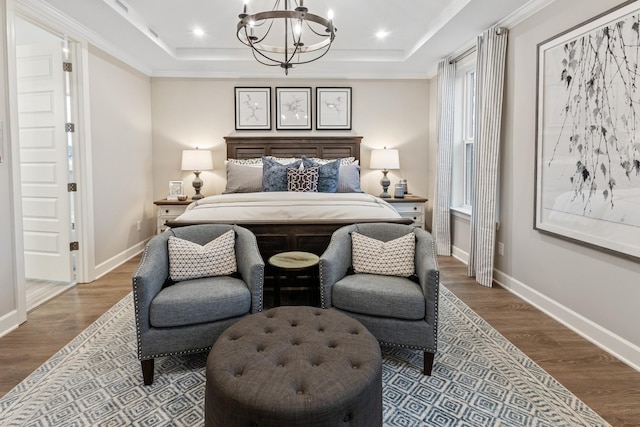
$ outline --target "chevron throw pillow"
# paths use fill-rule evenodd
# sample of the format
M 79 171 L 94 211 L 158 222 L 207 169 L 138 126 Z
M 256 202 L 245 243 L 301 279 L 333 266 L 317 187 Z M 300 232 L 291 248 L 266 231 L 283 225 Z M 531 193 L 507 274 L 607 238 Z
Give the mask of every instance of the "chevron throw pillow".
M 237 271 L 237 267 L 235 253 L 235 233 L 232 229 L 203 246 L 190 241 L 170 236 L 168 241 L 169 261 L 169 273 L 171 280 L 178 281 L 206 277 L 228 275 Z
M 293 192 L 318 192 L 319 170 L 319 166 L 309 167 L 302 169 L 287 168 L 287 190 Z
M 351 233 L 352 239 L 352 257 L 353 269 L 355 273 L 363 273 L 407 277 L 411 276 L 415 274 L 415 267 L 414 263 L 415 253 L 415 242 L 416 238 L 413 232 L 393 240 L 386 242 L 371 238 L 354 231 Z

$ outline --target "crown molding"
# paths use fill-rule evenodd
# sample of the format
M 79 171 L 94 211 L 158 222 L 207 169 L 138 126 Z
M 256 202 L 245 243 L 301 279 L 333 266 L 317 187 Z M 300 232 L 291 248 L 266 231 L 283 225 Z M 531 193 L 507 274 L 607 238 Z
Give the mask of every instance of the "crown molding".
M 140 72 L 150 77 L 153 71 L 135 58 L 127 54 L 103 38 L 87 27 L 79 23 L 58 10 L 46 2 L 41 0 L 16 0 L 16 12 L 47 27 L 52 27 L 53 31 L 68 35 L 77 41 L 84 41 L 97 47 L 117 59 L 125 63 Z
M 535 0 L 529 2 L 517 10 L 494 25 L 495 28 L 502 27 L 509 29 L 514 27 L 556 1 L 557 0 Z M 455 58 L 461 56 L 466 52 L 475 48 L 476 41 L 474 38 L 446 56 L 450 58 Z M 433 66 L 427 73 L 429 79 L 436 77 L 437 73 L 437 66 Z

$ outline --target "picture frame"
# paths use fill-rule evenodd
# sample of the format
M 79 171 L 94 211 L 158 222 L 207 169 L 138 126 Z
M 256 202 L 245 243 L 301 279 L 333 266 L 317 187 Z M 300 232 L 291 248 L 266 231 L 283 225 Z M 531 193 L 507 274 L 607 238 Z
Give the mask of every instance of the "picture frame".
M 276 87 L 276 130 L 312 130 L 311 91 L 311 87 Z
M 235 111 L 235 130 L 271 130 L 271 87 L 234 87 L 235 95 L 234 99 Z
M 628 46 L 627 40 L 637 40 L 640 6 L 638 2 L 626 2 L 537 45 L 537 96 L 534 230 L 619 256 L 640 259 L 640 147 L 634 136 L 636 129 L 640 129 L 640 89 L 635 88 L 632 64 L 637 64 L 640 59 L 637 48 Z
M 167 200 L 178 200 L 178 197 L 184 195 L 184 185 L 183 181 L 169 181 L 169 194 L 167 198 Z
M 316 87 L 316 130 L 351 130 L 352 108 L 352 91 L 351 87 Z

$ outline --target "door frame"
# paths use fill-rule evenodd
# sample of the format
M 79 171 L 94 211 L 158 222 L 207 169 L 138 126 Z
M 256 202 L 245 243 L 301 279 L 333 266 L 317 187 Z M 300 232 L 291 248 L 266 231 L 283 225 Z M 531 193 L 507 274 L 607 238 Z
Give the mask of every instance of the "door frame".
M 75 205 L 75 227 L 80 246 L 76 254 L 76 283 L 87 283 L 94 280 L 95 262 L 93 200 L 92 191 L 93 185 L 92 174 L 89 96 L 88 63 L 88 43 L 63 26 L 52 22 L 37 9 L 13 0 L 6 0 L 8 74 L 9 115 L 13 178 L 12 202 L 14 214 L 15 233 L 14 237 L 16 282 L 15 293 L 18 322 L 22 323 L 27 320 L 23 226 L 21 201 L 22 197 L 20 167 L 20 147 L 19 140 L 17 79 L 15 66 L 16 54 L 15 18 L 19 17 L 62 37 L 66 36 L 74 40 L 74 88 L 76 92 L 76 140 L 73 148 L 74 164 L 78 186 Z

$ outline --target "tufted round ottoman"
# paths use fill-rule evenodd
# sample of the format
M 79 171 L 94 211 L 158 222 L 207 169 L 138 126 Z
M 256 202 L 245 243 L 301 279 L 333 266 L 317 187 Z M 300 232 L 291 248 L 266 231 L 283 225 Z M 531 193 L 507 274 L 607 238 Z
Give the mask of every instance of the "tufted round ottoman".
M 217 340 L 208 356 L 206 370 L 205 421 L 207 427 L 255 426 L 259 427 L 330 426 L 357 426 L 370 427 L 382 425 L 381 351 L 378 342 L 361 323 L 337 311 L 305 306 L 282 306 L 249 316 L 229 327 Z

